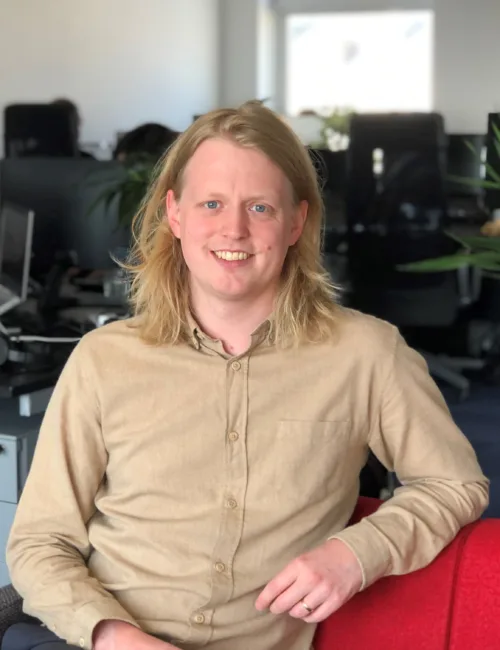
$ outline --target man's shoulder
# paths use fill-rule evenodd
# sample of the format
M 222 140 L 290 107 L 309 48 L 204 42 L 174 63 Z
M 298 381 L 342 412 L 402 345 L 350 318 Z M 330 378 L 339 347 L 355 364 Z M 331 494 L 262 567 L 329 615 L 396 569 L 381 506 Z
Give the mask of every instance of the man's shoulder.
M 381 319 L 344 306 L 339 306 L 335 341 L 336 345 L 357 355 L 362 355 L 366 357 L 376 357 L 393 353 L 399 334 L 397 327 Z
M 125 366 L 134 359 L 139 360 L 147 356 L 152 349 L 142 338 L 135 318 L 117 320 L 97 328 L 85 334 L 80 341 L 77 347 L 77 355 L 80 360 L 93 366 L 108 367 L 118 367 Z
M 111 346 L 139 346 L 144 345 L 140 336 L 137 324 L 133 318 L 128 318 L 115 321 L 94 329 L 83 336 L 80 342 L 80 346 L 86 351 L 104 351 Z

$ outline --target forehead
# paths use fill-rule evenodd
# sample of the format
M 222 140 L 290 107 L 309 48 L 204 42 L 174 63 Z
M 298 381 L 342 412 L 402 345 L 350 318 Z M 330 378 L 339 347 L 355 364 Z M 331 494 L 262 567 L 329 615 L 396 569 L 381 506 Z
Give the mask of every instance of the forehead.
M 227 191 L 238 189 L 247 192 L 261 193 L 270 192 L 277 194 L 290 193 L 290 184 L 283 171 L 260 150 L 238 145 L 226 139 L 214 139 L 205 140 L 197 149 L 187 164 L 184 174 L 184 191 Z

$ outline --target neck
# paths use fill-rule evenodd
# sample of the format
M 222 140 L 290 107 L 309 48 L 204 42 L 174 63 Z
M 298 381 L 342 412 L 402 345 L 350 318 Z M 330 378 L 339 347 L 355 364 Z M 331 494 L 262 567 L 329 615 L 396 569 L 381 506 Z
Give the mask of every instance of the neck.
M 205 334 L 214 339 L 221 341 L 227 353 L 235 356 L 243 353 L 250 347 L 252 334 L 272 313 L 274 301 L 274 295 L 270 297 L 260 296 L 253 301 L 237 301 L 231 302 L 219 300 L 217 298 L 204 295 L 196 295 L 197 292 L 193 291 L 191 297 L 191 307 L 193 311 L 193 315 Z

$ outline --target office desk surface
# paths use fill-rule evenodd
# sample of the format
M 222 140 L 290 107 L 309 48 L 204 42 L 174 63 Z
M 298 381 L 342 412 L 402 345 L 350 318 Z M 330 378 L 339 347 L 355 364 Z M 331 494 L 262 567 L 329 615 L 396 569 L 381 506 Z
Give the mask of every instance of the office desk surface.
M 0 436 L 19 436 L 34 431 L 38 432 L 40 426 L 43 418 L 43 414 L 37 414 L 30 417 L 20 417 L 17 399 L 11 398 L 9 399 L 0 399 Z
M 0 402 L 3 400 L 11 400 L 17 403 L 16 397 L 54 386 L 61 372 L 62 366 L 51 368 L 52 369 L 45 370 L 10 373 L 4 370 L 0 371 Z

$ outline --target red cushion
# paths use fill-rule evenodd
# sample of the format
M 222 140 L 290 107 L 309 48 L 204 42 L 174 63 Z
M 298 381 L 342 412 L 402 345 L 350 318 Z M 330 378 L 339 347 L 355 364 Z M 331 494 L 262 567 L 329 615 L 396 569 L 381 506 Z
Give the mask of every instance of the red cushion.
M 467 541 L 457 575 L 452 627 L 449 650 L 486 650 L 500 647 L 500 519 L 487 519 L 474 528 Z
M 452 543 L 428 567 L 405 576 L 397 576 L 383 579 L 355 597 L 319 627 L 315 642 L 315 650 L 336 650 L 343 647 L 352 650 L 458 650 L 484 650 L 495 647 L 500 637 L 500 619 L 497 608 L 500 601 L 500 520 L 488 520 L 475 523 L 463 529 Z M 379 505 L 378 501 L 361 499 L 352 521 L 372 512 Z

